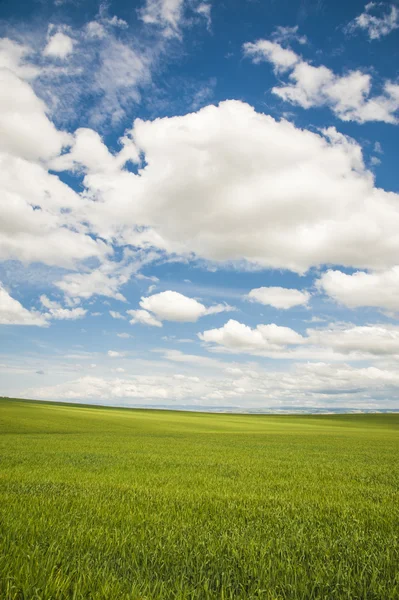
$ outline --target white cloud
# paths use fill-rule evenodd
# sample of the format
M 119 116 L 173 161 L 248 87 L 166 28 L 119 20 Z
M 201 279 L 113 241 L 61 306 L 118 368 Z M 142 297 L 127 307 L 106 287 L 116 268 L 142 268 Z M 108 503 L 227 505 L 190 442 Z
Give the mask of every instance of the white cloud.
M 364 306 L 369 307 L 374 307 L 391 311 L 399 311 L 399 266 L 388 270 L 370 273 L 358 271 L 350 275 L 337 270 L 330 270 L 323 274 L 317 282 L 320 289 L 337 302 L 351 308 L 355 308 Z
M 73 268 L 78 261 L 104 254 L 105 246 L 101 241 L 95 241 L 89 236 L 87 226 L 77 222 L 76 214 L 86 201 L 55 176 L 48 173 L 46 163 L 61 152 L 63 148 L 69 144 L 70 136 L 62 131 L 58 131 L 48 117 L 46 104 L 37 97 L 27 80 L 33 73 L 27 72 L 24 57 L 29 54 L 29 48 L 3 39 L 0 48 L 0 84 L 2 91 L 0 99 L 0 191 L 3 201 L 0 210 L 0 259 L 18 259 L 24 262 L 40 262 Z
M 258 325 L 253 329 L 235 320 L 229 320 L 223 327 L 216 329 L 208 330 L 198 335 L 201 340 L 209 344 L 214 344 L 222 348 L 227 351 L 256 353 L 264 353 L 282 350 L 285 346 L 302 344 L 304 340 L 301 335 L 290 328 L 279 326 L 274 324 Z
M 297 54 L 293 51 L 282 47 L 279 43 L 270 41 L 265 39 L 261 39 L 253 43 L 249 42 L 244 44 L 243 49 L 246 56 L 251 58 L 253 63 L 257 64 L 264 61 L 268 61 L 272 63 L 277 73 L 278 72 L 284 72 L 294 67 L 300 60 Z
M 125 356 L 125 353 L 111 350 L 110 349 L 107 353 L 108 356 L 112 358 L 120 358 Z
M 42 295 L 40 298 L 41 305 L 49 311 L 45 316 L 50 319 L 61 320 L 74 320 L 82 318 L 87 314 L 87 310 L 80 307 L 69 309 L 63 308 L 59 303 L 55 301 L 51 301 L 46 295 Z
M 108 19 L 107 22 L 111 25 L 118 28 L 124 29 L 128 28 L 128 24 L 124 19 L 118 18 L 115 14 L 113 17 Z
M 286 43 L 291 41 L 295 41 L 303 45 L 308 42 L 306 35 L 301 35 L 298 33 L 299 27 L 297 26 L 290 27 L 288 26 L 277 26 L 273 32 L 272 35 L 273 40 L 280 43 L 282 42 Z
M 112 318 L 122 320 L 126 319 L 126 317 L 119 312 L 117 311 L 111 311 L 110 309 L 109 313 Z
M 210 30 L 211 26 L 211 4 L 206 2 L 199 2 L 201 3 L 195 8 L 195 12 L 203 17 L 205 20 L 208 30 Z
M 138 310 L 128 310 L 127 312 L 132 318 L 130 321 L 131 324 L 140 324 L 158 327 L 162 327 L 162 323 L 158 320 L 146 310 L 136 309 Z
M 7 38 L 0 38 L 0 70 L 4 69 L 13 73 L 22 79 L 31 80 L 38 76 L 40 72 L 39 68 L 29 63 L 28 59 L 30 54 L 33 51 L 28 46 L 17 43 Z
M 100 22 L 96 21 L 92 21 L 88 23 L 87 23 L 85 27 L 85 31 L 89 38 L 100 39 L 104 38 L 106 35 L 106 31 L 104 27 Z
M 139 15 L 143 22 L 148 26 L 156 27 L 161 34 L 165 39 L 178 38 L 182 38 L 182 27 L 192 24 L 192 19 L 187 18 L 185 13 L 189 10 L 203 18 L 209 30 L 211 23 L 211 7 L 210 3 L 199 0 L 191 0 L 187 2 L 186 0 L 146 0 L 143 8 L 139 11 Z
M 142 297 L 140 301 L 140 306 L 147 312 L 153 313 L 160 321 L 166 320 L 178 322 L 195 322 L 201 317 L 208 315 L 234 310 L 234 308 L 224 304 L 213 305 L 207 308 L 201 303 L 180 293 L 168 290 L 148 297 Z
M 74 42 L 72 38 L 61 31 L 58 31 L 50 37 L 46 46 L 43 51 L 43 55 L 55 58 L 64 59 L 73 52 Z
M 120 338 L 124 339 L 128 339 L 133 337 L 132 335 L 128 333 L 123 332 L 121 333 L 117 333 L 117 336 Z
M 123 258 L 118 262 L 108 260 L 104 260 L 89 272 L 71 273 L 64 276 L 60 281 L 56 281 L 55 285 L 65 293 L 66 297 L 75 298 L 83 298 L 88 299 L 95 295 L 101 295 L 125 302 L 126 298 L 122 294 L 119 289 L 126 284 L 134 273 L 155 256 L 155 253 L 135 253 L 126 249 Z
M 346 32 L 352 32 L 358 29 L 362 29 L 366 31 L 370 40 L 375 40 L 387 35 L 399 27 L 399 12 L 395 5 L 390 5 L 389 12 L 382 13 L 380 17 L 372 12 L 380 11 L 380 7 L 385 5 L 382 3 L 369 2 L 365 7 L 364 12 L 357 16 L 354 20 L 350 22 L 346 28 Z
M 57 399 L 101 401 L 108 404 L 119 403 L 128 405 L 148 401 L 161 404 L 190 403 L 212 406 L 236 406 L 242 409 L 253 407 L 265 408 L 270 407 L 277 409 L 289 405 L 294 408 L 304 406 L 310 408 L 317 406 L 338 407 L 377 408 L 397 405 L 399 397 L 399 376 L 396 370 L 384 368 L 370 367 L 357 368 L 347 364 L 329 364 L 319 362 L 294 365 L 288 371 L 274 370 L 254 369 L 242 364 L 231 368 L 236 373 L 219 373 L 215 376 L 197 377 L 189 372 L 172 376 L 166 374 L 111 378 L 86 376 L 52 386 L 35 387 L 24 391 L 23 397 L 41 398 L 53 400 Z
M 399 327 L 390 325 L 378 324 L 357 326 L 350 324 L 333 324 L 315 329 L 306 329 L 306 335 L 302 335 L 290 328 L 279 326 L 275 324 L 260 324 L 253 328 L 231 319 L 223 327 L 205 331 L 197 335 L 207 346 L 210 351 L 240 354 L 251 354 L 255 356 L 264 356 L 277 359 L 338 361 L 347 360 L 355 361 L 378 360 L 384 357 L 388 357 L 395 360 L 399 359 Z
M 253 289 L 247 294 L 247 299 L 253 302 L 257 302 L 265 305 L 269 305 L 279 309 L 288 309 L 294 307 L 294 306 L 307 305 L 311 295 L 305 291 L 301 291 L 297 289 L 293 289 L 278 287 L 262 287 L 260 288 Z
M 61 280 L 55 283 L 65 294 L 74 297 L 81 297 L 87 299 L 95 295 L 101 295 L 114 298 L 121 301 L 126 301 L 125 297 L 118 291 L 120 286 L 129 281 L 123 277 L 121 282 L 119 275 L 113 276 L 110 272 L 106 272 L 106 268 L 109 263 L 104 263 L 89 273 L 72 273 L 67 275 Z
M 95 72 L 93 80 L 93 89 L 103 97 L 97 108 L 92 114 L 92 122 L 96 125 L 111 117 L 112 122 L 117 125 L 126 115 L 126 109 L 134 103 L 138 103 L 140 99 L 140 89 L 151 81 L 151 68 L 155 59 L 149 55 L 141 54 L 137 49 L 111 37 L 106 37 L 104 41 L 100 56 L 100 66 Z
M 358 70 L 349 72 L 341 77 L 325 66 L 316 67 L 305 61 L 301 57 L 291 50 L 284 48 L 278 43 L 267 40 L 258 40 L 257 42 L 243 44 L 244 54 L 250 58 L 255 63 L 267 61 L 272 63 L 276 72 L 290 71 L 289 78 L 290 84 L 273 87 L 272 92 L 286 101 L 306 109 L 313 107 L 329 106 L 338 118 L 344 121 L 355 121 L 361 123 L 369 121 L 380 121 L 394 124 L 398 122 L 399 98 L 399 85 L 386 80 L 381 95 L 371 95 L 372 80 L 370 75 Z
M 0 282 L 0 324 L 5 325 L 30 325 L 43 327 L 48 325 L 45 315 L 38 313 L 40 312 L 30 311 L 23 307 L 21 303 L 15 299 L 13 299 Z
M 50 25 L 46 40 L 46 47 L 42 50 L 44 37 L 42 30 L 33 29 L 31 37 L 33 47 L 24 53 L 23 59 L 31 58 L 31 63 L 40 65 L 40 68 L 30 65 L 30 70 L 35 69 L 35 88 L 47 102 L 57 123 L 66 123 L 87 122 L 97 125 L 110 122 L 117 123 L 126 116 L 126 111 L 140 101 L 142 89 L 151 82 L 151 73 L 157 64 L 166 43 L 164 38 L 154 39 L 152 44 L 145 46 L 141 40 L 142 32 L 138 32 L 136 36 L 128 36 L 123 33 L 128 24 L 117 16 L 109 17 L 104 7 L 95 20 L 74 28 L 64 25 Z M 17 28 L 12 33 L 17 39 L 22 37 Z M 80 109 L 83 102 L 87 109 L 83 116 Z M 0 41 L 0 67 L 2 65 Z M 13 50 L 14 64 L 16 58 Z M 27 73 L 27 65 L 23 67 Z
M 311 329 L 307 331 L 308 336 L 307 343 L 315 345 L 319 345 L 325 348 L 331 349 L 338 353 L 351 355 L 352 360 L 357 355 L 361 358 L 370 355 L 374 355 L 380 357 L 385 355 L 390 356 L 399 356 L 399 327 L 388 325 L 375 325 L 353 326 L 344 325 L 340 326 L 332 326 L 321 329 Z
M 145 6 L 140 12 L 140 16 L 144 23 L 161 27 L 166 37 L 180 36 L 180 26 L 183 18 L 184 0 L 146 0 Z
M 360 146 L 331 127 L 320 134 L 296 128 L 292 123 L 255 112 L 253 108 L 239 101 L 229 101 L 183 116 L 146 121 L 136 120 L 131 135 L 146 164 L 137 173 L 119 172 L 98 173 L 89 168 L 84 180 L 88 194 L 98 199 L 88 215 L 94 231 L 107 237 L 117 235 L 126 243 L 143 247 L 157 247 L 169 253 L 194 255 L 211 261 L 245 261 L 262 267 L 283 268 L 303 273 L 313 266 L 336 264 L 360 268 L 389 267 L 397 262 L 399 215 L 397 195 L 375 187 L 373 174 L 365 168 Z

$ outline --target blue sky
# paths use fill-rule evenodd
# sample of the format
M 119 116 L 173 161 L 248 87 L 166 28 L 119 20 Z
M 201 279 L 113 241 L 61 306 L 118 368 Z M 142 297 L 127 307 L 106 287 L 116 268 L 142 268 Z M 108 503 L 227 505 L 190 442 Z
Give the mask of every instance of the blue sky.
M 3 2 L 0 8 L 0 162 L 0 275 L 1 395 L 104 404 L 248 409 L 315 408 L 399 409 L 399 263 L 399 187 L 396 173 L 399 114 L 399 3 L 228 0 L 216 3 L 200 0 L 156 0 L 105 2 L 78 0 Z

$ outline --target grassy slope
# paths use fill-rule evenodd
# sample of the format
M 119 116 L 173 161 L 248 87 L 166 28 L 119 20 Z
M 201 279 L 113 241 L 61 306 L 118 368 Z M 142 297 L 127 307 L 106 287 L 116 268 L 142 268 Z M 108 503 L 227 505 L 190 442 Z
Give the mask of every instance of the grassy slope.
M 399 463 L 399 415 L 281 416 L 218 415 L 84 407 L 33 402 L 0 400 L 0 599 L 156 599 L 259 598 L 272 599 L 359 598 L 388 600 L 399 597 Z

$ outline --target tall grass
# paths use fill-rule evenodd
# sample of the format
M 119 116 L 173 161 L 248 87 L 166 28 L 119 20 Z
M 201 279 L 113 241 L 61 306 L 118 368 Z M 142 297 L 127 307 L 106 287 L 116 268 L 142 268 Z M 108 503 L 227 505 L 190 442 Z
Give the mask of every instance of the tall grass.
M 399 415 L 270 416 L 218 415 L 100 408 L 4 400 L 0 404 L 0 598 L 8 600 L 61 599 L 125 600 L 192 599 L 371 599 L 389 600 L 399 598 Z

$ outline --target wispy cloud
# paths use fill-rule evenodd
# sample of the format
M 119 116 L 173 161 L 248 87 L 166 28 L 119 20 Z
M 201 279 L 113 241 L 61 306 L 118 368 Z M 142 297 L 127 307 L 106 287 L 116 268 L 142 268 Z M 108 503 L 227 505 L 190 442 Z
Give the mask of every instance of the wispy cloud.
M 399 12 L 397 7 L 393 3 L 389 6 L 382 2 L 369 2 L 365 7 L 364 12 L 359 15 L 345 27 L 346 33 L 352 33 L 359 29 L 365 30 L 370 40 L 377 40 L 388 35 L 394 30 L 399 28 Z

